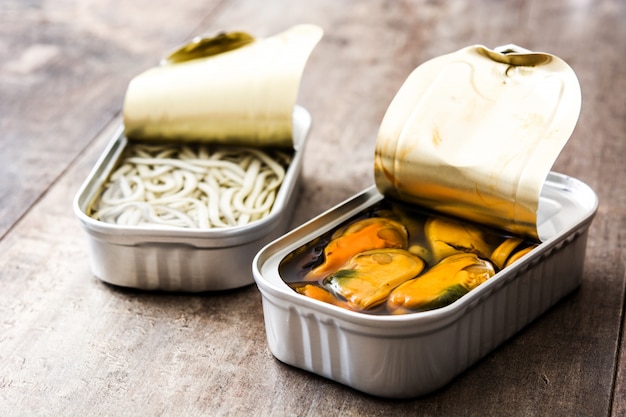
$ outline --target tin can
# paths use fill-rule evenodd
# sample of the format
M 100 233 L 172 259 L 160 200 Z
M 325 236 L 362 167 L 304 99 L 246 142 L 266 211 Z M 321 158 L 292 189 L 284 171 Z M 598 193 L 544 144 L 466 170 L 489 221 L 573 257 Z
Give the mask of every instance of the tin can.
M 73 207 L 76 215 L 87 233 L 89 253 L 92 271 L 96 277 L 110 284 L 146 290 L 156 290 L 194 292 L 233 289 L 254 283 L 250 268 L 253 257 L 263 245 L 283 234 L 288 228 L 295 204 L 300 182 L 303 149 L 311 126 L 311 115 L 303 108 L 296 105 L 293 116 L 293 131 L 294 153 L 269 215 L 250 224 L 216 229 L 189 229 L 137 228 L 106 223 L 93 219 L 87 212 L 90 205 L 100 191 L 128 143 L 122 128 L 116 133 L 74 198 Z
M 277 359 L 373 395 L 394 398 L 409 398 L 426 394 L 442 387 L 581 284 L 589 224 L 597 209 L 597 197 L 589 187 L 577 180 L 551 171 L 551 167 L 576 125 L 581 104 L 580 87 L 571 67 L 553 55 L 528 51 L 512 45 L 491 50 L 477 45 L 427 61 L 412 72 L 391 103 L 383 119 L 376 142 L 374 169 L 376 184 L 269 245 L 256 256 L 253 265 L 254 277 L 262 296 L 268 345 Z M 536 246 L 513 263 L 501 262 L 502 247 L 529 238 Z M 480 232 L 460 234 L 459 230 L 476 230 L 469 223 L 507 232 L 492 251 Z M 431 211 L 430 217 L 414 218 L 393 207 L 393 203 Z M 440 228 L 433 238 L 432 220 L 441 215 L 453 216 L 438 224 L 468 222 L 455 229 Z M 470 268 L 454 270 L 449 264 L 475 258 Z M 430 236 L 421 243 L 415 236 Z
M 290 278 L 281 276 L 279 266 L 286 256 L 331 231 L 386 198 L 373 186 L 367 189 L 290 232 L 264 247 L 253 260 L 254 279 L 261 293 L 268 344 L 273 355 L 282 362 L 328 378 L 369 394 L 390 398 L 412 398 L 432 392 L 442 387 L 528 324 L 581 284 L 589 226 L 597 210 L 598 200 L 592 189 L 577 179 L 551 172 L 542 189 L 538 228 L 545 240 L 528 254 L 451 304 L 434 310 L 404 315 L 370 315 L 344 309 L 297 293 L 285 282 Z

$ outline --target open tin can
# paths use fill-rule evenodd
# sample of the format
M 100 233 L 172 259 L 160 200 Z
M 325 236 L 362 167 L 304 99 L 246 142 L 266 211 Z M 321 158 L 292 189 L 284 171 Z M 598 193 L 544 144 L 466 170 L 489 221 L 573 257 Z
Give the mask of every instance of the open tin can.
M 156 67 L 151 68 L 131 79 L 124 101 L 123 124 L 74 198 L 74 210 L 88 234 L 92 270 L 97 277 L 111 284 L 141 289 L 191 292 L 232 289 L 253 283 L 250 267 L 253 256 L 265 244 L 285 232 L 289 225 L 299 184 L 303 150 L 311 124 L 311 114 L 295 104 L 300 81 L 308 56 L 323 34 L 322 29 L 314 25 L 296 25 L 278 34 L 264 38 L 256 38 L 244 32 L 220 33 L 216 36 L 199 36 L 171 53 Z
M 311 116 L 303 107 L 295 106 L 293 116 L 293 155 L 269 215 L 250 224 L 217 229 L 201 229 L 130 227 L 97 221 L 88 214 L 89 207 L 100 192 L 105 182 L 116 165 L 128 142 L 121 128 L 114 136 L 101 157 L 79 190 L 74 200 L 74 211 L 88 234 L 89 252 L 92 270 L 96 277 L 111 284 L 138 289 L 193 292 L 232 289 L 253 283 L 250 267 L 253 257 L 263 245 L 281 235 L 288 229 L 301 179 L 302 153 L 311 125 Z
M 279 273 L 280 263 L 292 252 L 338 227 L 385 198 L 373 187 L 368 189 L 292 231 L 262 249 L 253 262 L 254 277 L 261 293 L 269 348 L 275 357 L 283 362 L 320 375 L 373 395 L 394 398 L 408 398 L 427 394 L 443 386 L 532 321 L 581 284 L 588 230 L 598 205 L 596 194 L 580 180 L 551 172 L 543 190 L 541 207 L 546 209 L 539 213 L 540 232 L 548 238 L 526 256 L 497 274 L 450 305 L 430 311 L 401 315 L 369 315 L 345 309 L 296 293 Z
M 510 48 L 494 52 L 477 45 L 426 63 L 412 74 L 389 107 L 378 136 L 375 163 L 376 184 L 264 247 L 253 261 L 254 278 L 261 293 L 269 348 L 276 359 L 373 395 L 392 398 L 410 398 L 426 394 L 440 388 L 521 329 L 581 284 L 588 231 L 598 205 L 597 195 L 582 181 L 551 171 L 550 166 L 573 131 L 580 108 L 580 89 L 572 69 L 556 57 Z M 512 263 L 495 261 L 501 243 L 493 244 L 486 257 L 479 239 L 460 244 L 438 238 L 419 242 L 428 232 L 428 218 L 444 216 L 462 224 L 489 228 L 514 242 L 525 239 L 534 242 L 532 248 Z M 477 257 L 488 277 L 468 286 L 443 274 L 433 281 L 434 271 L 450 258 Z M 359 237 L 353 225 L 369 218 L 399 220 L 406 232 L 371 232 L 366 244 L 359 238 L 340 240 L 350 232 Z M 427 266 L 404 278 L 402 264 L 379 271 L 395 258 L 420 259 Z M 441 282 L 447 283 L 443 290 L 418 308 L 409 303 L 396 310 L 396 299 L 417 300 Z M 406 284 L 428 279 L 429 284 L 419 284 L 398 298 L 393 295 Z M 473 267 L 453 272 L 453 278 L 479 275 Z M 440 257 L 435 252 L 443 241 L 453 254 Z M 325 267 L 338 252 L 345 254 L 329 270 Z M 413 210 L 430 212 L 426 220 L 412 216 Z M 350 248 L 359 246 L 356 255 Z M 390 275 L 401 277 L 392 282 Z

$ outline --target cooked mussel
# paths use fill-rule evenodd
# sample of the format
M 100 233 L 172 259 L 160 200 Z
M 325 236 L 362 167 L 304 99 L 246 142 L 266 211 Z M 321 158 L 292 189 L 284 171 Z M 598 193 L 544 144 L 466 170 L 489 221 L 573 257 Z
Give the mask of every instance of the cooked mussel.
M 324 249 L 323 263 L 313 269 L 306 275 L 305 280 L 314 281 L 321 279 L 334 272 L 353 256 L 363 251 L 386 248 L 392 248 L 405 249 L 408 244 L 408 233 L 406 227 L 400 223 L 391 219 L 379 217 L 374 217 L 356 221 L 336 231 L 332 236 L 330 241 Z
M 400 285 L 391 292 L 387 304 L 388 309 L 396 314 L 411 311 L 423 311 L 441 307 L 451 303 L 459 298 L 494 275 L 495 271 L 491 263 L 479 258 L 475 253 L 459 253 L 445 258 L 422 275 Z
M 537 245 L 535 244 L 530 246 L 529 246 L 522 249 L 518 250 L 511 255 L 507 260 L 505 264 L 505 268 L 509 266 L 520 259 L 523 256 L 527 254 L 533 250 Z
M 507 262 L 511 255 L 515 250 L 523 241 L 522 239 L 513 237 L 505 240 L 491 253 L 490 259 L 494 264 L 494 265 L 500 269 L 504 268 Z
M 425 224 L 424 229 L 425 236 L 430 245 L 431 257 L 430 262 L 436 263 L 451 255 L 462 253 L 474 253 L 484 258 L 488 258 L 491 253 L 491 246 L 487 241 L 485 233 L 475 226 L 469 223 L 459 221 L 449 218 L 434 216 L 428 219 Z
M 394 288 L 406 281 L 418 275 L 423 269 L 425 264 L 422 259 L 402 249 L 385 248 L 366 251 L 354 256 L 338 270 L 323 281 L 324 286 L 340 298 L 346 300 L 349 305 L 358 310 L 365 310 L 383 303 Z
M 351 309 L 347 302 L 339 299 L 332 294 L 327 290 L 315 284 L 306 284 L 301 286 L 295 287 L 295 290 L 299 293 L 308 297 L 347 309 Z

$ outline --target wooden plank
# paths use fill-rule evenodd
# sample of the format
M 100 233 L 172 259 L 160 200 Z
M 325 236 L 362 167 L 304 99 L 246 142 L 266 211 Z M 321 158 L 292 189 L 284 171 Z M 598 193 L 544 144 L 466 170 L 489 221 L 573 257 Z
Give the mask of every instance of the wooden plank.
M 626 76 L 621 59 L 626 51 L 626 6 L 617 0 L 590 3 L 561 1 L 443 2 L 358 2 L 273 0 L 262 7 L 253 0 L 225 1 L 216 9 L 197 3 L 116 3 L 94 0 L 68 5 L 52 2 L 45 11 L 14 3 L 28 22 L 40 22 L 38 29 L 2 14 L 0 53 L 5 53 L 11 31 L 36 37 L 35 45 L 55 45 L 71 59 L 54 57 L 22 79 L 0 65 L 2 149 L 0 159 L 3 227 L 8 231 L 0 243 L 0 415 L 373 415 L 623 415 L 626 409 L 625 382 L 624 346 L 620 339 L 623 323 L 626 195 L 623 182 L 626 121 Z M 265 36 L 301 22 L 314 22 L 325 28 L 326 35 L 311 57 L 298 99 L 314 116 L 314 128 L 305 151 L 304 188 L 293 223 L 300 223 L 372 184 L 373 150 L 378 125 L 393 95 L 411 70 L 426 59 L 476 43 L 494 46 L 509 43 L 557 54 L 571 63 L 583 85 L 584 103 L 579 126 L 554 168 L 588 182 L 598 193 L 602 204 L 590 231 L 583 286 L 439 392 L 413 401 L 392 401 L 375 398 L 276 361 L 267 349 L 260 296 L 254 285 L 234 291 L 193 295 L 152 293 L 124 290 L 105 285 L 91 275 L 85 245 L 86 237 L 70 209 L 70 201 L 119 122 L 117 114 L 127 79 L 159 57 L 165 48 L 196 32 L 241 29 Z M 134 7 L 155 9 L 151 18 L 137 18 Z M 23 219 L 13 227 L 16 218 L 7 207 L 22 207 Z M 27 98 L 21 94 L 28 86 L 42 90 Z M 34 56 L 52 56 L 54 51 L 39 48 Z M 55 108 L 55 93 L 66 106 Z M 5 205 L 5 195 L 20 194 Z M 24 187 L 35 178 L 40 184 Z M 67 25 L 71 34 L 60 34 Z
M 34 8 L 28 2 L 10 1 L 0 5 L 0 123 L 2 130 L 0 144 L 0 237 L 55 180 L 94 137 L 120 110 L 127 83 L 134 75 L 153 65 L 163 54 L 188 38 L 200 22 L 219 3 L 194 0 L 180 5 L 168 0 L 131 2 L 89 0 L 46 4 Z M 146 19 L 144 10 L 151 10 L 151 18 Z

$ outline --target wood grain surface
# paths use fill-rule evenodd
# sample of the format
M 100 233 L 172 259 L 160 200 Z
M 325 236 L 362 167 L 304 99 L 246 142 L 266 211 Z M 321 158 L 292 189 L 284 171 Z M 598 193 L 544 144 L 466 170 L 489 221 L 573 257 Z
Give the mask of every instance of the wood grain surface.
M 0 10 L 0 416 L 112 416 L 307 415 L 376 416 L 399 415 L 450 416 L 622 416 L 626 414 L 626 346 L 622 338 L 624 328 L 626 240 L 626 165 L 626 2 L 619 0 L 390 1 L 198 0 L 60 0 L 38 1 L 2 0 Z M 313 115 L 314 126 L 304 153 L 303 188 L 291 225 L 296 226 L 373 184 L 373 151 L 378 127 L 389 103 L 411 70 L 426 60 L 476 43 L 491 47 L 512 43 L 533 50 L 554 53 L 569 63 L 580 78 L 584 105 L 575 131 L 553 169 L 580 179 L 596 190 L 601 204 L 590 231 L 582 286 L 534 322 L 435 394 L 401 402 L 377 398 L 278 362 L 267 349 L 260 294 L 254 285 L 231 291 L 197 294 L 146 292 L 117 288 L 100 282 L 90 271 L 86 236 L 72 210 L 72 200 L 119 124 L 121 106 L 128 81 L 176 46 L 199 34 L 241 29 L 261 37 L 271 35 L 299 23 L 314 23 L 324 28 L 325 35 L 308 62 L 297 101 Z

